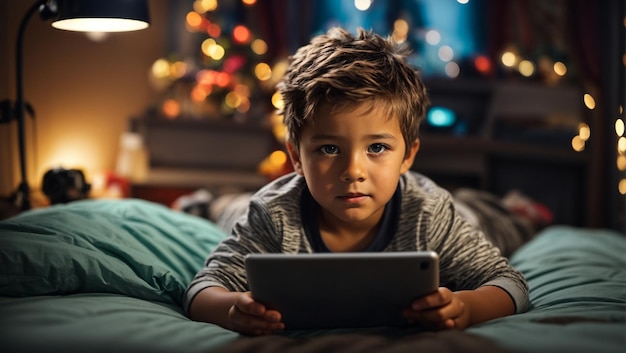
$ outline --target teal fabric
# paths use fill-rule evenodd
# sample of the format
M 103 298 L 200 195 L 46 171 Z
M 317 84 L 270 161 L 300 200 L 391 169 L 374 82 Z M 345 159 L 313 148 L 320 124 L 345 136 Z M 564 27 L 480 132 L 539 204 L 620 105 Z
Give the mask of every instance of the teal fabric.
M 493 339 L 505 347 L 512 348 L 520 352 L 536 353 L 567 352 L 585 352 L 622 353 L 626 347 L 626 235 L 607 230 L 575 228 L 564 226 L 554 226 L 544 230 L 534 239 L 518 250 L 511 258 L 511 264 L 523 272 L 530 287 L 530 308 L 528 312 L 491 321 L 468 329 L 469 333 L 474 333 Z
M 180 307 L 165 303 L 144 300 L 123 295 L 93 293 L 58 296 L 37 296 L 14 298 L 0 298 L 0 349 L 4 352 L 47 352 L 67 353 L 72 352 L 96 353 L 101 352 L 129 353 L 193 353 L 210 352 L 238 338 L 238 334 L 215 325 L 191 321 L 184 316 Z
M 18 297 L 39 295 L 87 293 L 114 293 L 180 305 L 183 293 L 188 283 L 202 265 L 207 255 L 226 234 L 209 221 L 187 214 L 173 211 L 164 206 L 140 200 L 125 199 L 121 200 L 87 200 L 30 211 L 0 222 L 0 296 Z
M 222 347 L 241 336 L 219 326 L 191 321 L 183 315 L 180 303 L 186 285 L 201 267 L 207 255 L 226 234 L 212 223 L 197 217 L 173 211 L 163 206 L 139 200 L 87 200 L 28 212 L 0 222 L 0 344 L 9 351 L 40 352 L 207 352 Z M 545 230 L 511 256 L 511 264 L 523 272 L 529 284 L 531 308 L 528 312 L 494 320 L 469 328 L 467 332 L 486 337 L 501 346 L 522 353 L 585 352 L 622 353 L 626 344 L 626 236 L 612 231 L 555 226 Z M 355 331 L 368 335 L 398 337 L 414 334 L 414 330 L 375 329 Z M 339 330 L 288 333 L 290 337 L 311 338 L 315 336 L 346 332 Z

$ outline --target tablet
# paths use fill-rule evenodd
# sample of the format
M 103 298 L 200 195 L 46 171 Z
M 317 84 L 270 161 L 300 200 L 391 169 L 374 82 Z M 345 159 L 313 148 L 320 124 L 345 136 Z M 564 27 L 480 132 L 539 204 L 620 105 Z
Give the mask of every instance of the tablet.
M 248 254 L 245 259 L 248 283 L 253 297 L 268 307 L 277 310 L 281 313 L 286 330 L 304 329 L 356 328 L 384 326 L 402 327 L 408 324 L 402 313 L 414 299 L 437 290 L 439 286 L 439 262 L 438 255 L 431 251 L 414 252 L 352 253 L 276 254 Z

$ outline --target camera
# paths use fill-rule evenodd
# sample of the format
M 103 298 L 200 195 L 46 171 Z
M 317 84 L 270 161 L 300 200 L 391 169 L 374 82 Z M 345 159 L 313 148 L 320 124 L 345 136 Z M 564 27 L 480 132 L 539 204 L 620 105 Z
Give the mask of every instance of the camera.
M 51 204 L 67 203 L 73 201 L 88 198 L 91 185 L 85 181 L 85 176 L 81 170 L 75 169 L 53 168 L 45 173 L 43 177 L 42 189 L 44 194 L 47 196 Z

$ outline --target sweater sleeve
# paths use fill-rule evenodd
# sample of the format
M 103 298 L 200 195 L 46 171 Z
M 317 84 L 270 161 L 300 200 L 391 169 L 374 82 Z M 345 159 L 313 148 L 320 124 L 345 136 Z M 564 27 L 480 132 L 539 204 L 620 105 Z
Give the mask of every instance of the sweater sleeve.
M 206 260 L 205 265 L 192 280 L 184 294 L 183 303 L 183 308 L 187 314 L 193 298 L 203 289 L 216 286 L 225 288 L 231 291 L 245 292 L 249 290 L 247 280 L 244 260 L 246 255 L 252 253 L 272 253 L 279 252 L 281 248 L 280 241 L 276 235 L 282 233 L 276 228 L 280 226 L 271 216 L 260 200 L 253 198 L 245 215 L 239 219 L 233 228 L 231 234 L 218 245 Z
M 429 247 L 438 253 L 440 257 L 440 264 L 441 282 L 453 290 L 474 289 L 481 286 L 491 285 L 499 287 L 507 292 L 514 302 L 517 313 L 525 312 L 528 307 L 528 286 L 521 272 L 510 266 L 507 259 L 501 255 L 499 249 L 489 242 L 483 233 L 458 215 L 449 192 L 443 192 L 434 200 L 429 227 Z

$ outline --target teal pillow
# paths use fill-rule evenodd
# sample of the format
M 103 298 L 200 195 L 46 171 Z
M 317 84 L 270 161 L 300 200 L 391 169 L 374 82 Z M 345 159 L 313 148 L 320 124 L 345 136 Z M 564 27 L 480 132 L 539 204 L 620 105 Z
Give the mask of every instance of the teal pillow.
M 172 210 L 159 204 L 133 199 L 115 200 L 85 200 L 28 211 L 0 222 L 0 296 L 23 296 L 83 293 L 117 293 L 144 299 L 172 303 L 180 305 L 185 288 L 195 274 L 202 266 L 207 254 L 227 235 L 210 221 L 191 215 Z

